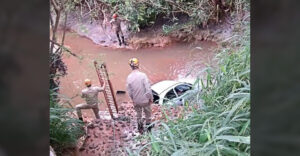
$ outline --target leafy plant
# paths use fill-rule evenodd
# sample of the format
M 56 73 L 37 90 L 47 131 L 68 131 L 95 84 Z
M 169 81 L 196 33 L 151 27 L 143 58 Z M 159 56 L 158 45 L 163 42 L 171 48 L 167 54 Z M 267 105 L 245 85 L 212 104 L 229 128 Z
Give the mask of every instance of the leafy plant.
M 50 137 L 50 144 L 55 150 L 58 154 L 62 152 L 65 149 L 71 147 L 75 147 L 78 139 L 84 134 L 83 126 L 83 122 L 80 120 L 70 117 L 70 113 L 74 110 L 69 108 L 65 108 L 58 104 L 53 98 L 53 96 L 50 96 L 50 127 L 49 125 L 50 131 L 49 129 Z
M 244 9 L 249 9 L 250 2 L 247 0 L 228 0 L 224 1 L 216 0 L 90 0 L 82 1 L 81 3 L 73 0 L 68 3 L 70 7 L 68 8 L 76 8 L 73 4 L 81 6 L 77 8 L 80 12 L 83 17 L 82 8 L 86 8 L 88 13 L 92 18 L 103 19 L 102 14 L 98 11 L 104 8 L 108 9 L 110 13 L 118 13 L 122 18 L 130 23 L 130 29 L 133 31 L 139 31 L 144 28 L 148 27 L 152 25 L 156 22 L 157 17 L 167 19 L 174 24 L 174 22 L 178 21 L 178 18 L 183 15 L 187 16 L 189 21 L 193 22 L 188 24 L 195 26 L 201 24 L 206 25 L 210 21 L 220 22 L 218 21 L 226 15 L 230 16 L 233 12 L 237 14 L 242 13 Z

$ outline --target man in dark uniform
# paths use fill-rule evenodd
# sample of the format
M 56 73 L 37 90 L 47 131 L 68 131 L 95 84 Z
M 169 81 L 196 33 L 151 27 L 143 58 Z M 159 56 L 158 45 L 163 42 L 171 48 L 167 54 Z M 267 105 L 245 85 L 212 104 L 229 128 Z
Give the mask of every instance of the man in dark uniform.
M 125 46 L 126 44 L 124 40 L 124 36 L 121 29 L 121 23 L 120 19 L 119 19 L 117 14 L 115 14 L 117 13 L 113 14 L 113 18 L 110 22 L 112 29 L 116 34 L 119 42 L 119 46 L 123 45 L 122 44 L 122 42 Z M 120 40 L 120 36 L 121 34 L 121 38 Z

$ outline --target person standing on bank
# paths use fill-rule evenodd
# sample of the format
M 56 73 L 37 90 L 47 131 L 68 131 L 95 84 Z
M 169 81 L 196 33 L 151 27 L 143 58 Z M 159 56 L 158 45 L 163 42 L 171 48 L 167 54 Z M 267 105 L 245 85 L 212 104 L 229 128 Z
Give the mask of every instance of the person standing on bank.
M 87 88 L 83 89 L 82 92 L 81 97 L 85 99 L 86 103 L 76 105 L 76 111 L 78 116 L 80 120 L 83 120 L 82 116 L 81 109 L 92 109 L 97 119 L 100 119 L 99 113 L 99 109 L 98 104 L 99 104 L 98 95 L 99 92 L 103 92 L 105 88 L 105 81 L 103 85 L 103 86 L 100 87 L 96 86 L 92 86 L 91 80 L 87 79 L 86 78 L 84 82 Z
M 118 14 L 114 13 L 116 14 L 113 14 L 113 18 L 110 22 L 112 30 L 116 33 L 117 38 L 119 42 L 119 46 L 123 45 L 122 44 L 122 42 L 125 46 L 126 44 L 124 40 L 124 36 L 123 33 L 121 29 L 121 22 L 119 18 L 118 19 Z M 120 37 L 121 34 L 121 39 Z
M 138 131 L 142 134 L 143 134 L 144 129 L 142 117 L 142 112 L 144 111 L 146 119 L 146 121 L 147 131 L 150 132 L 154 125 L 150 126 L 151 122 L 151 104 L 153 101 L 152 89 L 151 91 L 149 80 L 146 74 L 140 71 L 139 70 L 139 62 L 137 58 L 133 58 L 129 60 L 129 64 L 132 69 L 132 71 L 129 75 L 128 74 L 126 87 L 129 95 L 133 102 L 134 108 L 137 114 Z

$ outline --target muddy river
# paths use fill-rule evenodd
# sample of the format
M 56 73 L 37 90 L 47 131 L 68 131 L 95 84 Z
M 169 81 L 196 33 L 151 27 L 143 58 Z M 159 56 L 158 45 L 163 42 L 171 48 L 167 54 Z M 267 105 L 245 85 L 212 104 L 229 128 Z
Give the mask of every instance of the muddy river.
M 139 58 L 141 71 L 145 72 L 148 76 L 151 82 L 154 83 L 164 80 L 176 80 L 185 78 L 188 73 L 190 78 L 197 77 L 196 72 L 204 68 L 207 64 L 211 63 L 214 56 L 215 55 L 216 43 L 204 41 L 193 45 L 183 44 L 175 44 L 162 48 L 152 48 L 135 50 L 121 49 L 115 49 L 104 47 L 97 45 L 87 38 L 79 36 L 78 34 L 69 31 L 66 35 L 65 44 L 70 50 L 81 58 L 81 59 L 72 56 L 66 53 L 64 54 L 63 59 L 66 64 L 68 69 L 68 73 L 65 77 L 61 78 L 61 85 L 60 93 L 66 97 L 74 97 L 70 103 L 74 106 L 85 101 L 79 96 L 75 97 L 74 96 L 81 93 L 81 90 L 85 87 L 83 83 L 84 79 L 89 78 L 95 86 L 99 84 L 98 78 L 93 63 L 94 60 L 103 61 L 107 64 L 107 67 L 114 90 L 125 90 L 126 79 L 131 70 L 128 64 L 128 60 L 133 57 Z M 117 99 L 118 103 L 130 100 L 126 94 L 124 95 L 117 95 Z M 88 110 L 83 110 L 83 117 L 92 117 L 93 115 L 92 111 Z M 100 105 L 100 110 L 106 110 L 106 104 L 104 103 Z M 98 99 L 103 99 L 103 95 L 101 93 Z

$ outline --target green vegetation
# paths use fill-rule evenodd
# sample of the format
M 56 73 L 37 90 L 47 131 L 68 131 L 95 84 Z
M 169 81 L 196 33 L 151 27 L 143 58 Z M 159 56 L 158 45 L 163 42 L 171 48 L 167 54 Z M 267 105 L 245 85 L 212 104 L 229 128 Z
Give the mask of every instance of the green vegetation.
M 75 118 L 72 118 L 70 114 L 73 110 L 74 109 L 66 108 L 58 104 L 54 99 L 52 95 L 50 97 L 50 132 L 49 130 L 50 136 L 50 144 L 55 150 L 57 154 L 61 154 L 62 151 L 67 148 L 72 148 L 76 147 L 77 141 L 84 133 L 83 128 L 83 122 Z
M 140 152 L 147 147 L 151 146 L 151 150 L 146 152 L 152 155 L 229 155 L 250 155 L 250 38 L 249 36 L 250 32 L 249 23 L 243 22 L 243 29 L 239 29 L 231 38 L 227 40 L 227 46 L 222 48 L 221 52 L 217 54 L 218 64 L 218 68 L 207 68 L 205 79 L 199 79 L 194 85 L 202 85 L 202 91 L 195 94 L 191 100 L 187 103 L 193 111 L 186 111 L 183 116 L 175 120 L 169 120 L 166 122 L 158 122 L 160 126 L 158 131 L 154 131 L 150 134 L 148 139 L 150 143 L 139 150 Z M 193 107 L 201 105 L 201 108 Z
M 90 15 L 92 20 L 104 19 L 104 14 L 103 12 L 105 9 L 110 17 L 114 13 L 118 13 L 123 19 L 127 20 L 130 24 L 130 29 L 133 31 L 140 31 L 138 30 L 151 26 L 157 21 L 158 17 L 171 25 L 165 25 L 165 27 L 171 26 L 177 23 L 178 24 L 177 28 L 179 29 L 181 24 L 183 24 L 182 27 L 186 27 L 186 23 L 191 26 L 197 26 L 201 25 L 204 26 L 211 22 L 219 22 L 225 15 L 231 16 L 239 14 L 245 9 L 249 10 L 250 4 L 250 0 L 87 0 L 85 1 L 74 0 L 65 2 L 66 7 L 73 11 L 80 12 L 80 16 Z M 187 17 L 187 21 L 183 23 L 179 20 L 181 16 Z M 85 8 L 87 11 L 83 13 L 82 8 Z
M 68 148 L 72 148 L 76 147 L 77 141 L 84 133 L 83 128 L 83 122 L 77 119 L 72 117 L 73 109 L 67 108 L 57 102 L 61 99 L 57 96 L 59 91 L 60 77 L 67 75 L 67 67 L 63 61 L 62 58 L 64 52 L 67 52 L 73 56 L 78 57 L 75 53 L 74 55 L 68 48 L 64 47 L 65 31 L 63 33 L 61 41 L 59 41 L 57 31 L 61 16 L 64 12 L 65 17 L 64 22 L 64 27 L 66 26 L 67 14 L 69 10 L 69 6 L 67 2 L 63 0 L 61 1 L 51 0 L 50 10 L 55 13 L 55 19 L 51 16 L 50 20 L 51 32 L 50 38 L 49 59 L 49 70 L 50 68 L 49 76 L 50 88 L 50 99 L 49 103 L 50 109 L 50 121 L 49 126 L 50 140 L 50 144 L 55 150 L 56 154 L 61 155 L 64 150 Z
M 104 0 L 102 1 L 112 8 L 113 12 L 117 12 L 123 16 L 126 19 L 132 23 L 131 28 L 134 30 L 138 30 L 147 26 L 153 25 L 158 17 L 168 19 L 174 23 L 178 21 L 178 17 L 183 15 L 188 16 L 190 21 L 195 21 L 191 24 L 199 25 L 200 24 L 207 24 L 209 20 L 218 21 L 222 18 L 225 14 L 237 11 L 237 12 L 241 11 L 245 7 L 250 7 L 245 5 L 249 4 L 247 0 L 223 0 L 225 1 L 217 0 L 134 0 L 136 1 L 128 0 Z

